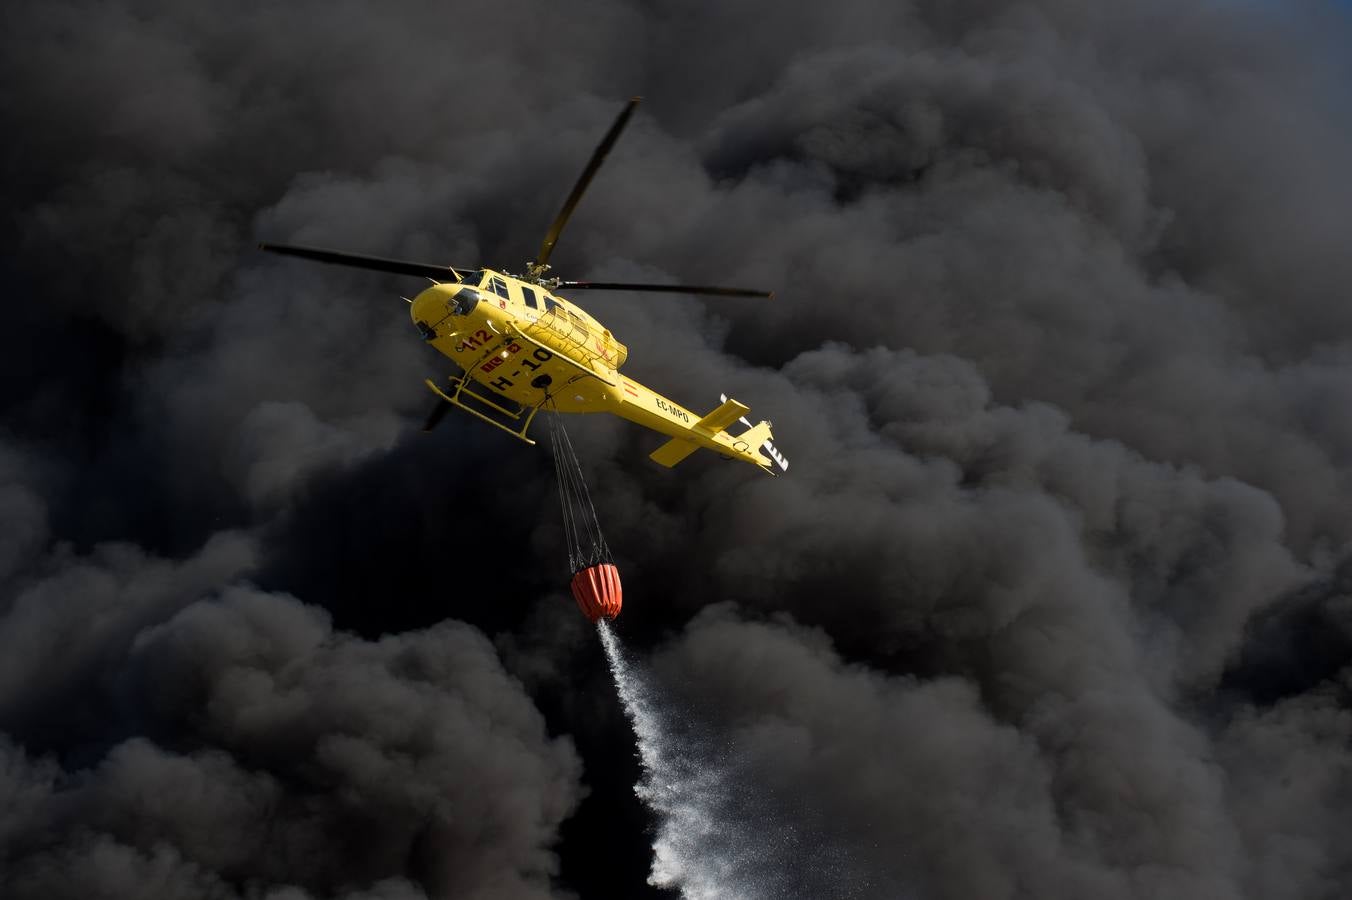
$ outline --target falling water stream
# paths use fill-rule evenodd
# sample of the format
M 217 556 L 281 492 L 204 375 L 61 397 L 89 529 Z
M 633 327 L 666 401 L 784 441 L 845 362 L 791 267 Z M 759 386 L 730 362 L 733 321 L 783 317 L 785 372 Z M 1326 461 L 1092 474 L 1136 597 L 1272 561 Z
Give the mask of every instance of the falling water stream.
M 714 769 L 700 765 L 700 756 L 687 752 L 654 701 L 652 686 L 644 674 L 630 663 L 608 623 L 602 619 L 598 628 L 618 693 L 635 734 L 643 774 L 634 792 L 659 816 L 659 827 L 653 846 L 654 858 L 648 882 L 656 886 L 678 888 L 686 900 L 722 898 L 729 900 L 749 900 L 753 896 L 736 886 L 736 875 L 726 859 L 709 856 L 708 846 L 717 841 L 715 813 L 719 777 Z
M 657 815 L 649 884 L 678 889 L 685 900 L 775 900 L 804 897 L 849 898 L 869 896 L 868 883 L 853 867 L 849 852 L 827 839 L 820 821 L 800 805 L 801 798 L 774 792 L 767 783 L 754 756 L 738 752 L 671 697 L 662 696 L 650 673 L 630 660 L 610 625 L 602 619 L 598 627 L 614 682 L 634 732 L 642 771 L 634 792 Z

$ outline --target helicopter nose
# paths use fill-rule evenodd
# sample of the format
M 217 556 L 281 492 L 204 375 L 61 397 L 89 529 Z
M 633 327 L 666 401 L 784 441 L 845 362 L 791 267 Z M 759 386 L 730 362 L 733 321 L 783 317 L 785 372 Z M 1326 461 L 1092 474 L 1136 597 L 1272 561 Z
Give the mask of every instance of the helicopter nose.
M 451 301 L 451 292 L 443 285 L 433 285 L 416 296 L 411 303 L 410 315 L 415 325 L 427 340 L 434 337 L 436 325 L 450 314 L 448 307 Z
M 468 315 L 479 304 L 480 296 L 476 290 L 465 285 L 437 284 L 429 287 L 414 298 L 410 308 L 410 316 L 424 339 L 430 341 L 436 339 L 438 327 L 450 317 Z
M 414 298 L 410 310 L 411 317 L 415 322 L 421 321 L 434 325 L 448 315 L 468 315 L 478 304 L 480 296 L 474 289 L 466 286 L 449 284 L 437 284 L 429 287 Z

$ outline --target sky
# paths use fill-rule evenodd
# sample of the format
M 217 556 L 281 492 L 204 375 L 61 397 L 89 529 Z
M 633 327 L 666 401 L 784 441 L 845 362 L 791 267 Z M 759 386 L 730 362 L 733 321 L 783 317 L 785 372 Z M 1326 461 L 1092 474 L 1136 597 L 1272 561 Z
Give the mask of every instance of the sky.
M 776 291 L 773 302 L 620 294 L 577 298 L 631 350 L 625 373 L 699 412 L 732 395 L 769 420 L 792 468 L 778 480 L 699 454 L 669 471 L 645 458 L 664 439 L 609 416 L 568 423 L 626 589 L 617 634 L 714 779 L 721 831 L 691 851 L 720 859 L 726 834 L 764 836 L 747 896 L 1334 898 L 1352 893 L 1346 799 L 1352 791 L 1352 426 L 1352 255 L 1352 121 L 1342 4 L 941 0 L 689 5 L 662 0 L 334 3 L 17 2 L 7 9 L 0 62 L 4 194 L 0 378 L 0 893 L 9 898 L 454 898 L 677 897 L 647 882 L 657 821 L 633 793 L 640 767 L 598 640 L 573 605 L 548 454 L 462 416 L 420 435 L 430 398 L 420 381 L 451 369 L 418 339 L 402 302 L 417 281 L 265 256 L 259 239 L 456 265 L 522 269 L 598 138 L 631 94 L 645 99 L 551 258 L 564 278 L 734 284 Z

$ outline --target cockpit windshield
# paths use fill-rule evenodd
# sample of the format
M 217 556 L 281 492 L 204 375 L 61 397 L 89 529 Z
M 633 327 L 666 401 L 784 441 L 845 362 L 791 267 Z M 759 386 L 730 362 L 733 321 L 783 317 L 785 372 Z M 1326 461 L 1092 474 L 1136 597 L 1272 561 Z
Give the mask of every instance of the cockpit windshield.
M 461 283 L 468 286 L 477 287 L 483 279 L 484 275 L 484 270 L 456 270 L 461 279 Z

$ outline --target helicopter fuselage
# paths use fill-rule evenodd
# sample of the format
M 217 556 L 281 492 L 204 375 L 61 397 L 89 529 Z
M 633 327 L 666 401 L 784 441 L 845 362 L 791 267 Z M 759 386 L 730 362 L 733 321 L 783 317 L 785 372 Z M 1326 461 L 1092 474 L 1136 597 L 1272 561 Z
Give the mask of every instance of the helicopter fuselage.
M 457 364 L 465 374 L 453 379 L 450 393 L 429 382 L 429 386 L 447 400 L 524 439 L 531 415 L 540 409 L 571 413 L 609 412 L 676 439 L 660 450 L 677 461 L 701 445 L 772 472 L 772 460 L 760 450 L 775 455 L 767 422 L 735 437 L 722 430 L 746 412 L 747 408 L 732 400 L 703 417 L 619 373 L 629 351 L 602 324 L 575 304 L 537 284 L 486 268 L 458 283 L 435 283 L 413 298 L 410 314 L 423 339 Z M 488 392 L 467 384 L 472 380 Z

